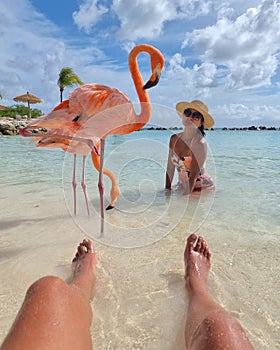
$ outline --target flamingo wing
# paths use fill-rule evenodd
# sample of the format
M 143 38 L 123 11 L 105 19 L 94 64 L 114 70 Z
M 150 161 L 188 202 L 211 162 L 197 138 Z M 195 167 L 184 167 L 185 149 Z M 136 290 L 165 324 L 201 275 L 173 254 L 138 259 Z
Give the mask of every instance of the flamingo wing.
M 27 127 L 30 130 L 38 128 L 55 129 L 64 129 L 69 130 L 73 129 L 74 131 L 79 126 L 72 122 L 76 115 L 74 112 L 70 114 L 69 107 L 69 100 L 66 100 L 57 106 L 49 113 L 40 117 L 35 120 L 30 122 Z
M 134 112 L 133 107 L 131 103 L 125 103 L 112 108 L 101 111 L 92 118 L 88 119 L 85 123 L 83 123 L 77 133 L 77 136 L 87 139 L 90 137 L 95 137 L 99 139 L 106 138 L 106 136 L 110 134 L 124 133 L 126 132 L 119 132 L 117 131 L 131 125 L 131 116 Z
M 98 84 L 86 84 L 76 89 L 70 94 L 69 103 L 69 112 L 71 113 L 75 112 L 78 117 L 77 121 L 82 124 L 85 123 L 90 119 L 94 117 L 101 112 L 105 110 L 110 109 L 119 105 L 124 104 L 130 103 L 129 98 L 123 93 L 117 89 L 111 88 L 107 86 Z
M 82 125 L 86 124 L 90 120 L 106 110 L 113 108 L 119 105 L 127 104 L 131 105 L 129 98 L 123 93 L 116 89 L 111 88 L 107 86 L 98 84 L 86 84 L 74 90 L 70 95 L 69 99 L 64 101 L 53 109 L 50 113 L 43 116 L 28 124 L 26 130 L 30 130 L 39 128 L 67 130 L 73 135 L 79 130 Z M 114 118 L 111 116 L 112 120 L 108 122 L 111 124 Z M 96 136 L 94 132 L 90 136 Z M 127 109 L 131 110 L 131 106 Z

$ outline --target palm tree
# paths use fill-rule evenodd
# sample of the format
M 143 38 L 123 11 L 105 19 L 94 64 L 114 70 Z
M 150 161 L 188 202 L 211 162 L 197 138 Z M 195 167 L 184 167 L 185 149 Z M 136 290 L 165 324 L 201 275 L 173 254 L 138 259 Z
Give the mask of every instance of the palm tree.
M 2 94 L 0 92 L 0 99 L 2 99 Z
M 63 92 L 65 87 L 71 87 L 75 85 L 82 85 L 84 84 L 76 74 L 75 75 L 73 71 L 71 68 L 67 67 L 63 68 L 62 68 L 59 74 L 59 78 L 57 84 L 59 86 L 60 90 L 60 102 L 64 101 L 63 100 Z

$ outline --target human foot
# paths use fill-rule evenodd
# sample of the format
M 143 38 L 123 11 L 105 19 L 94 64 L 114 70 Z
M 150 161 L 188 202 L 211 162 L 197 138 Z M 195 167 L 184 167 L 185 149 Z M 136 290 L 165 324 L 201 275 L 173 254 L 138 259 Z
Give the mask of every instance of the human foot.
M 71 284 L 75 285 L 81 289 L 87 296 L 91 297 L 95 276 L 94 271 L 95 273 L 95 267 L 97 262 L 97 258 L 92 241 L 88 239 L 84 239 L 79 245 L 75 256 L 72 261 L 72 271 L 73 275 Z
M 206 242 L 202 237 L 195 234 L 191 234 L 188 238 L 184 254 L 185 268 L 185 275 L 186 285 L 189 293 L 200 293 L 206 291 L 206 284 L 211 265 L 210 259 L 211 255 L 210 251 Z

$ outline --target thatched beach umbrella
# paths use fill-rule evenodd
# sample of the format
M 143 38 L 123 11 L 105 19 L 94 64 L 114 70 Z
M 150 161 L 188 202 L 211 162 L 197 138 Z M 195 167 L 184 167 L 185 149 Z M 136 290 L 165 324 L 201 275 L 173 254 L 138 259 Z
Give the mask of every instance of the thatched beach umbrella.
M 43 100 L 31 94 L 27 91 L 27 93 L 26 94 L 15 97 L 13 100 L 17 102 L 27 102 L 28 106 L 28 114 L 29 120 L 31 117 L 30 104 L 41 103 L 43 103 Z
M 9 108 L 5 106 L 1 105 L 0 106 L 0 110 L 8 110 Z

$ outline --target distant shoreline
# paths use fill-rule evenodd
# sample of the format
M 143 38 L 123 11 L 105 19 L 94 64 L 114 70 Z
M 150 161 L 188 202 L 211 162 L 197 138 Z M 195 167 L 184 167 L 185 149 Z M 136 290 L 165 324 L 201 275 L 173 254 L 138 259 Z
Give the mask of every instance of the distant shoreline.
M 0 120 L 0 136 L 4 135 L 9 136 L 19 135 L 19 128 L 27 126 L 30 120 L 22 119 L 15 119 L 2 117 Z M 279 131 L 280 127 L 275 127 L 255 126 L 248 127 L 229 127 L 217 128 L 205 129 L 211 131 L 219 130 L 226 131 L 252 131 L 250 130 L 257 131 L 261 131 L 266 130 L 271 131 Z M 150 127 L 144 127 L 138 131 L 161 131 L 165 130 L 178 131 L 182 131 L 184 127 L 168 127 L 170 128 L 152 126 Z M 34 136 L 36 136 L 36 132 L 34 132 Z
M 220 127 L 208 129 L 206 129 L 204 130 L 211 131 L 219 130 L 226 131 L 238 131 L 242 130 L 246 131 L 247 130 L 251 131 L 252 130 L 256 131 L 267 130 L 272 130 L 279 131 L 280 129 L 280 127 L 274 127 L 256 126 L 251 126 L 247 127 Z M 141 129 L 138 131 L 145 130 L 167 130 L 178 131 L 183 130 L 183 127 L 171 127 L 167 128 L 163 127 L 145 127 Z

